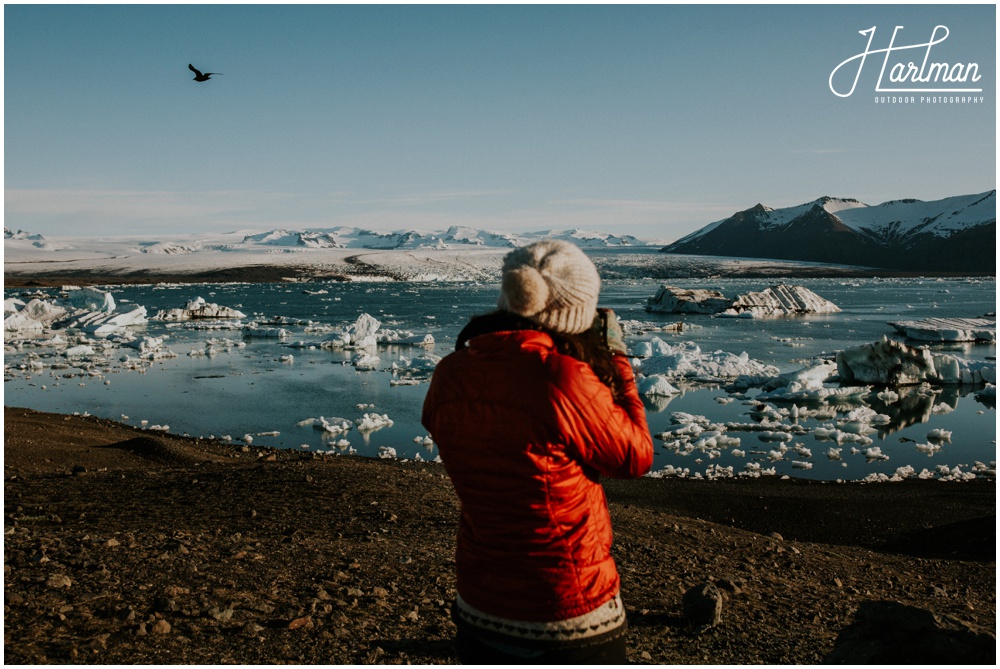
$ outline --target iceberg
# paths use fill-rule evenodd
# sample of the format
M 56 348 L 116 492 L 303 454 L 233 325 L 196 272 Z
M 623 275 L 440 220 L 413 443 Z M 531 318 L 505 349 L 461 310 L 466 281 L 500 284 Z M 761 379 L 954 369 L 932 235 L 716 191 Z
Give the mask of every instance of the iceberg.
M 154 317 L 155 320 L 174 321 L 179 321 L 201 319 L 241 319 L 247 316 L 238 310 L 212 303 L 208 303 L 200 296 L 188 302 L 183 308 L 175 308 L 158 312 Z
M 680 394 L 680 391 L 671 385 L 667 377 L 663 375 L 650 375 L 637 378 L 637 391 L 642 395 L 670 396 Z
M 16 312 L 4 317 L 4 332 L 10 332 L 41 331 L 46 327 L 44 323 L 34 319 L 22 312 Z
M 781 283 L 757 292 L 749 292 L 728 300 L 720 291 L 703 289 L 685 289 L 667 285 L 662 285 L 655 296 L 647 300 L 646 311 L 658 313 L 677 313 L 714 314 L 725 317 L 736 317 L 753 318 L 814 313 L 835 313 L 841 311 L 835 304 L 804 287 Z
M 381 329 L 382 324 L 379 320 L 367 313 L 362 313 L 353 323 L 338 330 L 333 330 L 318 346 L 324 349 L 342 349 L 346 348 L 371 350 L 381 345 L 419 346 L 430 347 L 434 345 L 434 338 L 430 333 L 423 335 L 417 335 L 412 332 Z M 331 328 L 323 328 L 323 331 L 330 332 Z M 304 343 L 297 346 L 303 347 Z
M 750 292 L 736 297 L 728 308 L 718 315 L 725 317 L 750 317 L 754 318 L 798 314 L 821 313 L 836 313 L 842 311 L 836 305 L 806 288 L 784 284 L 779 284 L 758 292 Z
M 96 311 L 108 313 L 115 311 L 116 305 L 114 299 L 110 293 L 90 287 L 75 289 L 69 291 L 66 298 L 58 301 L 64 306 L 74 309 L 81 309 L 89 311 Z
M 67 308 L 56 303 L 35 298 L 28 302 L 19 312 L 36 321 L 46 324 L 50 324 L 63 318 L 68 312 Z
M 901 321 L 889 323 L 899 334 L 913 340 L 929 342 L 960 342 L 973 341 L 996 342 L 996 319 L 978 318 L 931 318 L 917 321 Z
M 671 382 L 678 380 L 693 382 L 712 383 L 744 377 L 762 383 L 780 373 L 778 368 L 749 358 L 745 352 L 738 355 L 722 351 L 704 353 L 697 344 L 690 342 L 682 342 L 673 346 L 654 338 L 652 345 L 655 350 L 663 351 L 660 354 L 638 362 L 637 371 L 647 376 L 661 375 Z
M 146 325 L 147 321 L 145 307 L 137 306 L 126 312 L 116 312 L 115 302 L 110 293 L 89 288 L 69 288 L 66 297 L 50 301 L 35 297 L 26 304 L 13 298 L 5 301 L 4 331 L 38 331 L 49 327 L 59 329 L 79 329 L 90 334 L 104 336 L 123 331 L 125 327 Z
M 995 380 L 996 369 L 995 364 L 984 361 L 971 361 L 948 354 L 934 354 L 929 349 L 912 347 L 884 336 L 877 342 L 847 349 L 838 353 L 836 357 L 838 372 L 842 382 L 893 386 L 918 384 L 924 382 L 944 384 L 981 385 Z
M 68 319 L 59 322 L 60 327 L 80 329 L 87 333 L 99 336 L 105 336 L 122 331 L 127 327 L 147 325 L 147 313 L 145 307 L 137 306 L 127 312 L 119 313 L 86 311 L 78 312 Z
M 718 313 L 726 309 L 730 305 L 730 301 L 719 291 L 703 289 L 685 289 L 667 285 L 662 285 L 655 296 L 647 300 L 646 311 L 656 313 L 678 313 L 711 314 Z

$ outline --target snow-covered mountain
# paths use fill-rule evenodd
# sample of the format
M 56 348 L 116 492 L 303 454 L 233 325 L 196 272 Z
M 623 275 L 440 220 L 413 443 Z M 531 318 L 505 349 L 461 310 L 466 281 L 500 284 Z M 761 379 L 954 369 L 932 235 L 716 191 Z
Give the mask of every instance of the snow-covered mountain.
M 765 258 L 849 264 L 907 270 L 994 272 L 996 265 L 996 199 L 995 190 L 984 193 L 958 196 L 930 202 L 910 199 L 891 201 L 873 207 L 856 200 L 826 197 L 794 207 L 773 209 L 760 204 L 709 225 L 661 249 L 669 253 Z
M 621 236 L 575 229 L 563 231 L 554 230 L 524 233 L 492 232 L 454 225 L 445 231 L 422 232 L 414 231 L 380 232 L 359 228 L 342 226 L 333 228 L 298 231 L 281 229 L 246 235 L 242 242 L 247 245 L 284 246 L 314 248 L 358 248 L 384 250 L 397 249 L 457 249 L 474 247 L 483 248 L 515 248 L 543 238 L 556 238 L 571 241 L 582 247 L 601 248 L 627 246 L 647 246 L 648 243 L 628 235 Z

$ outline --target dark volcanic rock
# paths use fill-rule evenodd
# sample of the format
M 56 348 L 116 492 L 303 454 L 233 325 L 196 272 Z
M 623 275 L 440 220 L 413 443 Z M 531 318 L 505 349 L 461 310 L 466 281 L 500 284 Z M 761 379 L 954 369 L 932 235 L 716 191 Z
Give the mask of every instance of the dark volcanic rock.
M 833 652 L 824 659 L 825 664 L 993 664 L 996 656 L 996 638 L 993 632 L 970 625 L 950 616 L 936 614 L 924 609 L 888 601 L 869 601 L 862 603 L 856 614 L 855 622 L 840 633 L 836 640 Z

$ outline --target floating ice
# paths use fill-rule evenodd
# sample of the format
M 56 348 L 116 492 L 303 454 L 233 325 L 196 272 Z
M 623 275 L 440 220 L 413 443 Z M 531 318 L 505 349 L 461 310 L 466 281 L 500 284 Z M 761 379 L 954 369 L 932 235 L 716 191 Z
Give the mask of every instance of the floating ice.
M 730 301 L 720 291 L 701 289 L 685 289 L 666 285 L 662 285 L 654 297 L 647 299 L 646 311 L 657 313 L 690 313 L 711 314 L 721 312 L 730 305 Z
M 372 432 L 387 427 L 392 427 L 393 421 L 385 414 L 380 415 L 375 413 L 365 413 L 362 417 L 355 425 L 359 432 Z
M 365 352 L 359 352 L 352 356 L 351 363 L 358 371 L 372 371 L 377 370 L 381 362 L 379 356 Z
M 836 305 L 806 288 L 784 284 L 779 284 L 758 292 L 750 292 L 736 297 L 728 308 L 718 315 L 725 317 L 736 317 L 751 318 L 816 313 L 836 313 L 842 311 Z
M 126 346 L 138 350 L 140 354 L 149 353 L 160 349 L 163 344 L 163 339 L 155 337 L 145 336 L 131 341 L 124 344 Z
M 255 324 L 248 324 L 241 329 L 242 333 L 245 337 L 258 338 L 276 338 L 281 339 L 290 337 L 292 333 L 288 330 L 284 328 L 278 328 L 260 327 Z
M 931 342 L 958 342 L 973 341 L 996 342 L 996 320 L 985 318 L 930 318 L 916 321 L 901 321 L 889 323 L 898 333 L 910 339 Z
M 703 353 L 700 347 L 692 342 L 682 342 L 673 346 L 654 338 L 650 343 L 664 352 L 639 362 L 639 372 L 647 376 L 660 375 L 671 381 L 680 380 L 691 382 L 713 383 L 745 377 L 753 379 L 753 383 L 760 384 L 778 374 L 779 370 L 775 367 L 750 359 L 745 352 L 738 355 L 722 351 Z
M 318 418 L 310 418 L 298 422 L 297 426 L 304 427 L 312 426 L 314 429 L 335 435 L 350 430 L 355 424 L 351 421 L 346 419 L 340 418 L 327 419 L 322 416 Z
M 869 462 L 879 460 L 888 460 L 889 456 L 881 452 L 881 447 L 875 446 L 864 450 L 864 454 L 866 458 Z
M 636 380 L 636 384 L 639 394 L 646 395 L 669 396 L 680 394 L 680 391 L 670 384 L 667 376 L 663 375 L 649 375 L 651 376 L 640 375 Z
M 241 319 L 247 316 L 238 310 L 212 303 L 208 303 L 200 296 L 188 302 L 184 307 L 160 311 L 154 316 L 154 320 L 175 321 L 181 321 L 199 319 Z
M 940 443 L 916 443 L 915 447 L 917 451 L 927 454 L 929 457 L 940 451 L 942 447 Z
M 925 348 L 917 348 L 883 337 L 880 341 L 844 350 L 837 354 L 837 368 L 842 381 L 846 383 L 869 383 L 883 385 L 897 385 L 916 384 L 926 381 L 947 384 L 959 384 L 980 385 L 996 377 L 995 363 L 980 361 L 970 361 L 947 354 L 935 354 Z
M 102 336 L 124 331 L 126 327 L 146 325 L 146 308 L 137 306 L 126 312 L 115 312 L 115 302 L 110 293 L 91 288 L 69 290 L 66 297 L 54 300 L 32 299 L 26 304 L 17 299 L 5 301 L 4 331 L 37 331 L 50 327 L 60 329 L 77 329 Z
M 654 297 L 648 299 L 646 309 L 651 312 L 662 313 L 685 313 L 716 314 L 726 317 L 740 317 L 749 318 L 811 313 L 833 313 L 841 311 L 836 305 L 801 286 L 779 284 L 757 292 L 749 292 L 728 300 L 720 291 L 701 289 L 685 289 L 663 284 Z
M 793 437 L 792 433 L 781 431 L 764 431 L 757 434 L 759 440 L 766 442 L 780 441 L 782 442 L 791 440 Z

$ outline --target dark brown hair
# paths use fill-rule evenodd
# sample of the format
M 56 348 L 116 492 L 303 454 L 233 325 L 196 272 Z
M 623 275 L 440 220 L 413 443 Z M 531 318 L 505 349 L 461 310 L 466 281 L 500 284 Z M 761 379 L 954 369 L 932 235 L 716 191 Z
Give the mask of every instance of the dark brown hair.
M 621 400 L 624 396 L 625 385 L 613 361 L 613 353 L 606 345 L 603 334 L 592 329 L 579 334 L 572 335 L 555 332 L 528 319 L 504 310 L 499 310 L 473 317 L 457 336 L 455 350 L 464 349 L 469 340 L 478 336 L 495 332 L 521 330 L 532 330 L 544 332 L 551 336 L 557 351 L 588 364 L 602 383 L 611 389 L 615 401 Z

